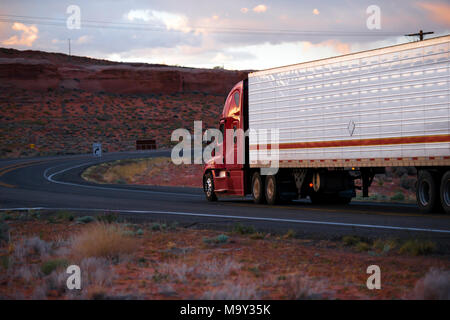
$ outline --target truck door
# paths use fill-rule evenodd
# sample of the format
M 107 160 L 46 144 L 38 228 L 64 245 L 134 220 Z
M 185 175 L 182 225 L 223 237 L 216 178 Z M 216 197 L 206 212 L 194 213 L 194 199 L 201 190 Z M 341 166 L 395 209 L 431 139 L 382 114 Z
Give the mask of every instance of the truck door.
M 243 196 L 244 194 L 244 180 L 243 161 L 239 157 L 239 153 L 243 151 L 238 149 L 244 146 L 244 138 L 242 134 L 239 134 L 238 130 L 242 128 L 241 123 L 241 114 L 242 98 L 240 89 L 236 89 L 232 94 L 229 101 L 230 105 L 230 115 L 226 120 L 225 127 L 226 129 L 230 130 L 228 136 L 225 132 L 224 141 L 225 146 L 232 146 L 231 148 L 225 147 L 225 151 L 228 158 L 232 160 L 231 163 L 226 163 L 228 188 L 227 194 Z M 228 139 L 232 139 L 232 141 L 225 141 Z

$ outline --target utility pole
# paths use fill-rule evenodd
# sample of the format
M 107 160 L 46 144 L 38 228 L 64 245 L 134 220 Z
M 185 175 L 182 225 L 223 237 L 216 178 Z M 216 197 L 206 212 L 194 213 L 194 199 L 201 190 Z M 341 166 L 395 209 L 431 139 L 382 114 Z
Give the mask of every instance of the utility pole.
M 69 49 L 69 56 L 71 56 L 71 40 L 69 37 L 68 41 Z
M 423 41 L 424 39 L 424 35 L 434 34 L 434 32 L 423 32 L 423 30 L 420 30 L 419 33 L 410 34 L 406 34 L 405 36 L 409 36 L 410 37 L 414 36 L 418 36 L 420 41 Z

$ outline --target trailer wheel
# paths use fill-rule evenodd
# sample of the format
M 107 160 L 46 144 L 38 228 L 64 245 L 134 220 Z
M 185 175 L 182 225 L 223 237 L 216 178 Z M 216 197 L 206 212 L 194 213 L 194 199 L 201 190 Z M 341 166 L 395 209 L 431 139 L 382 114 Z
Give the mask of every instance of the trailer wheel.
M 441 180 L 440 189 L 440 195 L 441 203 L 442 207 L 446 214 L 450 214 L 450 171 L 447 171 L 443 176 Z
M 206 198 L 208 201 L 213 202 L 218 200 L 216 195 L 214 191 L 214 182 L 212 174 L 209 172 L 206 174 L 205 175 L 203 180 L 204 182 L 204 190 Z
M 439 190 L 436 182 L 434 177 L 429 171 L 425 170 L 419 171 L 417 184 L 416 197 L 417 203 L 420 210 L 425 213 L 429 213 L 437 211 L 440 203 L 439 198 Z
M 261 204 L 265 202 L 265 197 L 263 180 L 261 176 L 258 172 L 255 172 L 252 177 L 252 193 L 254 201 L 254 203 L 259 204 Z
M 273 205 L 280 201 L 279 193 L 276 176 L 272 175 L 266 177 L 265 186 L 265 190 L 266 200 L 269 205 Z

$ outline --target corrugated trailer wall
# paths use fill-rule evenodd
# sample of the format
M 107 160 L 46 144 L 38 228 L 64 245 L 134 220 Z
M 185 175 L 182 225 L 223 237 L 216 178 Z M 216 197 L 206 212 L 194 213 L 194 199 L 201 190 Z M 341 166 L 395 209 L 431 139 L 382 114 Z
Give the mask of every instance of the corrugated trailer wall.
M 278 128 L 280 135 L 280 167 L 355 166 L 425 165 L 450 165 L 450 126 L 449 122 L 450 104 L 450 36 L 433 39 L 284 67 L 249 74 L 249 129 L 265 129 Z M 250 136 L 250 163 L 252 167 L 262 166 L 257 161 L 265 150 L 264 144 L 271 146 L 270 135 L 259 135 Z

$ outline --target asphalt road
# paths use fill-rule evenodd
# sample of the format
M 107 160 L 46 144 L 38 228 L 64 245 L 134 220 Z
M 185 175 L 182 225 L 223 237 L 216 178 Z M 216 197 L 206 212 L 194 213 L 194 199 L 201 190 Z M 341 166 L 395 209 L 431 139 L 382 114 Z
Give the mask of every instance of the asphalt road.
M 450 246 L 450 216 L 442 214 L 423 215 L 414 205 L 379 204 L 356 202 L 346 206 L 319 206 L 303 201 L 294 202 L 293 204 L 272 206 L 253 204 L 250 198 L 238 199 L 223 199 L 216 203 L 210 203 L 205 200 L 202 190 L 193 188 L 119 185 L 98 185 L 84 181 L 81 177 L 83 170 L 96 163 L 121 159 L 163 156 L 170 156 L 170 151 L 148 151 L 150 152 L 118 153 L 105 154 L 100 159 L 89 155 L 65 156 L 28 159 L 4 160 L 0 161 L 0 210 L 32 208 L 35 210 L 64 209 L 80 213 L 117 212 L 131 220 L 140 220 L 176 222 L 184 225 L 213 226 L 217 228 L 229 228 L 237 222 L 254 226 L 258 230 L 272 232 L 285 232 L 291 228 L 300 236 L 323 238 L 332 238 L 344 235 L 357 235 L 375 238 L 424 238 L 438 241 L 446 247 Z

